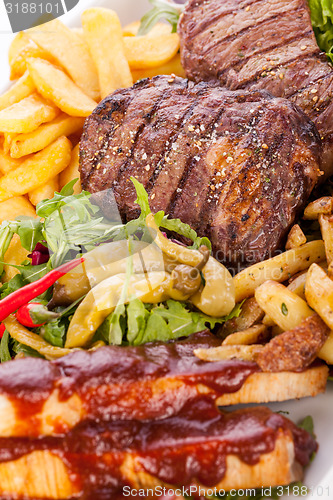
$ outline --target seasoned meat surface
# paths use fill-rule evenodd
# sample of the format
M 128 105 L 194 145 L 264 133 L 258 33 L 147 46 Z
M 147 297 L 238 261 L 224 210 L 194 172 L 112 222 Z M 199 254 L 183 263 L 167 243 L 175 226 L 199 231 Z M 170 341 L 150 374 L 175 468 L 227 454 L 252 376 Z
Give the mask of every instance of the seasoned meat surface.
M 276 96 L 290 99 L 302 108 L 315 123 L 324 141 L 324 150 L 322 167 L 328 175 L 333 172 L 333 68 L 327 61 L 325 54 L 321 53 L 313 32 L 307 0 L 189 0 L 179 24 L 178 30 L 180 35 L 182 63 L 186 71 L 187 77 L 196 81 L 218 81 L 224 86 L 230 89 L 266 89 Z
M 171 216 L 179 218 L 193 227 L 199 234 L 208 236 L 212 241 L 215 257 L 232 267 L 236 268 L 262 260 L 279 249 L 287 232 L 309 195 L 316 182 L 319 170 L 320 140 L 315 126 L 300 110 L 287 100 L 274 98 L 267 92 L 227 91 L 216 85 L 204 83 L 196 84 L 180 78 L 164 76 L 142 81 L 128 89 L 118 91 L 104 100 L 87 120 L 81 142 L 80 155 L 81 180 L 83 188 L 93 193 L 113 188 L 122 218 L 128 221 L 139 214 L 134 187 L 129 176 L 134 176 L 146 187 L 153 212 L 163 210 Z

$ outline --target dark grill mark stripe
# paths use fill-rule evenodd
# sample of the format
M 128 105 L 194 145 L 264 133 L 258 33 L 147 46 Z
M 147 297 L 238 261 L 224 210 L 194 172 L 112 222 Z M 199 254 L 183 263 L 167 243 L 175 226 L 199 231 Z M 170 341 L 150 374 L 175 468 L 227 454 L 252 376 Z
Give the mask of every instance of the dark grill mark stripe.
M 122 175 L 126 170 L 131 161 L 132 161 L 134 152 L 141 134 L 146 126 L 150 124 L 153 116 L 158 109 L 160 105 L 165 99 L 165 93 L 162 93 L 153 106 L 149 113 L 145 116 L 145 120 L 140 126 L 137 131 L 133 140 L 132 146 L 129 154 L 126 160 L 120 168 L 117 175 L 116 179 L 114 183 L 114 186 L 118 184 Z M 168 96 L 171 92 L 169 89 Z
M 87 176 L 86 183 L 88 183 L 90 179 L 91 175 L 95 173 L 98 162 L 99 164 L 106 154 L 110 140 L 112 137 L 116 128 L 115 124 L 112 124 L 112 128 L 104 137 L 103 142 L 98 150 L 98 155 L 94 156 L 93 164 Z M 134 95 L 130 96 L 126 96 L 126 99 L 123 99 L 121 103 L 112 101 L 112 105 L 108 114 L 108 118 L 111 122 L 112 114 L 117 111 L 123 112 L 123 118 L 125 117 L 127 109 L 129 105 L 134 99 Z
M 331 67 L 327 64 L 327 69 L 331 71 L 328 74 L 319 76 L 319 77 L 313 80 L 307 85 L 296 90 L 295 92 L 288 96 L 288 99 L 291 99 L 296 96 L 300 94 L 313 86 L 317 83 L 321 83 L 325 80 L 329 78 L 332 78 L 333 70 L 329 68 Z M 330 100 L 329 102 L 326 104 L 330 104 Z
M 256 81 L 260 76 L 262 72 L 262 70 L 256 72 L 250 79 L 246 81 L 241 85 L 236 88 L 240 89 L 245 89 L 247 88 L 256 82 Z M 303 57 L 304 57 L 304 54 L 299 54 L 299 55 L 295 57 L 277 65 L 271 68 L 274 70 L 274 68 L 284 68 L 289 65 L 297 61 Z M 309 57 L 314 56 L 319 53 L 317 49 L 316 49 L 311 53 L 306 55 Z M 268 71 L 268 75 L 269 77 L 269 73 Z
M 219 72 L 217 76 L 219 79 L 232 68 L 235 68 L 236 66 L 243 67 L 247 62 L 256 57 L 263 55 L 280 48 L 291 44 L 296 41 L 304 38 L 312 33 L 312 31 L 308 31 L 308 32 L 300 34 L 296 36 L 293 35 L 289 38 L 285 38 L 281 43 L 277 43 L 263 49 L 255 54 L 242 59 L 242 61 L 237 60 L 233 60 L 226 68 Z M 312 56 L 316 53 L 320 53 L 319 48 L 316 48 L 316 51 L 305 55 L 308 56 Z M 259 73 L 258 71 L 253 78 L 256 78 L 256 76 L 261 75 L 262 71 L 261 69 Z M 289 64 L 292 60 L 289 60 L 285 62 L 284 61 L 283 65 Z M 304 53 L 302 53 L 296 58 L 304 57 Z M 281 65 L 279 64 L 276 66 L 272 67 L 272 69 Z
M 149 196 L 156 181 L 160 174 L 163 170 L 165 166 L 165 158 L 167 154 L 171 151 L 173 145 L 177 140 L 179 136 L 182 132 L 184 127 L 184 120 L 186 120 L 191 116 L 193 111 L 198 104 L 197 100 L 195 97 L 195 100 L 190 107 L 182 116 L 179 129 L 170 137 L 169 144 L 168 148 L 165 149 L 163 155 L 160 160 L 157 164 L 147 184 L 146 189 Z M 196 94 L 196 98 L 199 97 L 207 90 L 203 89 Z
M 167 209 L 166 208 L 166 213 L 172 215 L 178 200 L 186 183 L 193 168 L 197 162 L 192 156 L 186 164 L 185 169 L 176 189 L 173 194 Z M 225 110 L 224 104 L 219 110 L 216 115 L 206 128 L 205 134 L 210 135 L 215 128 L 215 124 L 218 123 Z M 211 145 L 207 144 L 207 148 Z M 205 156 L 207 151 L 204 151 Z M 179 188 L 181 191 L 177 192 Z
M 295 13 L 300 10 L 304 10 L 300 6 L 293 9 L 285 12 L 281 12 L 273 15 L 268 18 L 246 27 L 241 30 L 234 33 L 223 38 L 220 38 L 217 43 L 204 53 L 204 56 L 208 55 L 211 51 L 215 49 L 225 42 L 233 41 L 241 35 L 243 35 L 255 27 L 256 28 L 264 25 L 269 22 L 280 18 L 287 17 L 291 14 Z
M 222 13 L 220 12 L 218 15 L 214 16 L 208 20 L 207 21 L 207 16 L 205 16 L 206 23 L 198 23 L 197 29 L 196 30 L 193 34 L 194 37 L 198 32 L 203 32 L 204 30 L 208 31 L 214 24 L 217 20 L 232 14 L 243 11 L 246 7 L 250 7 L 254 5 L 261 4 L 265 4 L 266 0 L 259 1 L 257 0 L 253 0 L 248 2 L 244 3 L 243 7 L 240 8 L 230 9 Z M 193 14 L 194 16 L 195 14 L 195 10 Z M 201 6 L 200 4 L 199 8 L 199 10 Z

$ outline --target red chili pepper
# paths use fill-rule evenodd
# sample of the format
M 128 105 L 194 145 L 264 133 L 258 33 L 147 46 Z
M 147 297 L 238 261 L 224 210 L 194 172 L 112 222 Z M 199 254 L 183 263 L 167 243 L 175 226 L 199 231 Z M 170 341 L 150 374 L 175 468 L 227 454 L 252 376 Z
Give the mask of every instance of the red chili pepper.
M 38 327 L 44 325 L 47 321 L 55 319 L 59 317 L 59 314 L 48 310 L 42 303 L 36 302 L 31 302 L 20 307 L 15 314 L 16 319 L 24 326 L 31 328 Z
M 6 329 L 5 325 L 2 323 L 0 325 L 0 338 L 2 338 L 4 333 Z
M 51 271 L 43 277 L 38 280 L 23 287 L 10 294 L 0 301 L 0 322 L 7 318 L 7 317 L 18 309 L 43 293 L 59 279 L 80 264 L 84 262 L 84 257 L 79 258 L 66 263 Z

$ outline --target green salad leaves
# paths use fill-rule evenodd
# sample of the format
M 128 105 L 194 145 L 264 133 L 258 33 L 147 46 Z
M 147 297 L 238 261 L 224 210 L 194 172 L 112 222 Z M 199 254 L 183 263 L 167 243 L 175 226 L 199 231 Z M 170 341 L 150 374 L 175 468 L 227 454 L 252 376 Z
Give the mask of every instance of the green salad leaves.
M 308 0 L 311 14 L 311 19 L 318 43 L 319 47 L 326 53 L 330 61 L 333 63 L 333 5 L 332 0 Z
M 154 7 L 144 15 L 141 20 L 141 24 L 137 35 L 140 36 L 147 34 L 154 26 L 160 19 L 164 19 L 171 24 L 173 33 L 177 31 L 177 27 L 180 14 L 184 7 L 171 1 L 165 0 L 149 0 Z
M 199 332 L 208 328 L 212 329 L 217 325 L 239 315 L 241 311 L 241 306 L 237 304 L 229 315 L 221 318 L 214 318 L 206 315 L 193 309 L 190 304 L 173 300 L 168 300 L 164 303 L 155 305 L 148 304 L 144 304 L 137 298 L 125 305 L 123 304 L 107 317 L 97 332 L 97 336 L 95 340 L 104 340 L 107 344 L 120 345 L 122 344 L 135 346 L 154 341 L 167 341 L 190 335 Z

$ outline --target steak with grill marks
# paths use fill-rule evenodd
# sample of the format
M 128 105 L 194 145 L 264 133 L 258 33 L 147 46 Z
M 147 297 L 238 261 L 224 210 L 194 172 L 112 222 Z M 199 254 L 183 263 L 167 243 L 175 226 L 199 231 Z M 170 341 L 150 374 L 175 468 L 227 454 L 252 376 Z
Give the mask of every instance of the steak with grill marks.
M 232 268 L 238 268 L 266 258 L 280 248 L 284 238 L 315 185 L 319 173 L 320 139 L 313 123 L 293 104 L 287 100 L 273 97 L 267 92 L 227 91 L 216 85 L 204 83 L 196 84 L 183 79 L 164 76 L 142 81 L 130 88 L 117 91 L 103 101 L 86 121 L 80 149 L 80 166 L 82 187 L 93 193 L 113 188 L 122 219 L 127 221 L 138 216 L 139 210 L 135 202 L 136 194 L 129 176 L 135 176 L 145 187 L 148 193 L 152 211 L 161 210 L 188 223 L 201 235 L 206 235 L 211 239 L 215 256 Z
M 196 81 L 218 81 L 224 86 L 230 89 L 266 89 L 276 96 L 288 98 L 302 108 L 315 123 L 323 140 L 323 151 L 322 168 L 328 176 L 333 173 L 333 69 L 317 45 L 311 22 L 307 0 L 189 0 L 179 23 L 178 30 L 181 41 L 181 58 L 187 77 Z

